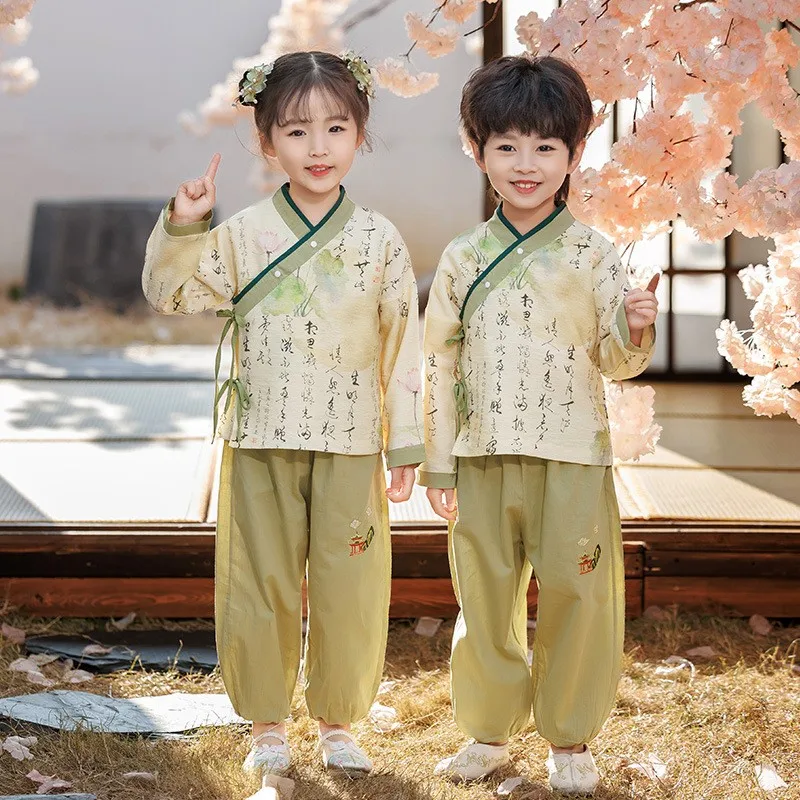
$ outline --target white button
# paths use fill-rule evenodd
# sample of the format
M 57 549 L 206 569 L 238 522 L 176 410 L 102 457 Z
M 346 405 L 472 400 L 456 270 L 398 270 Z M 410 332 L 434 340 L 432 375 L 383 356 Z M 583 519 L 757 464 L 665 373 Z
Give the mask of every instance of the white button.
M 486 288 L 490 288 L 491 286 L 491 285 L 490 281 L 486 281 L 484 285 L 485 285 Z
M 524 251 L 522 247 L 518 247 L 516 253 L 522 255 Z
M 311 241 L 310 244 L 312 248 L 316 248 L 317 246 L 317 242 L 315 241 Z
M 275 276 L 277 277 L 281 277 L 282 274 L 280 270 L 276 270 L 275 272 Z

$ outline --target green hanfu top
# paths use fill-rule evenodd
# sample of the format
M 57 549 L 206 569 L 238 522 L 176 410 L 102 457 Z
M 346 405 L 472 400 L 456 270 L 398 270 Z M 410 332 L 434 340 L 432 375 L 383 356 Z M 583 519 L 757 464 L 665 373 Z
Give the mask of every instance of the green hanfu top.
M 367 454 L 386 450 L 388 466 L 419 463 L 424 457 L 418 353 L 417 290 L 406 247 L 395 227 L 377 212 L 354 205 L 343 190 L 321 222 L 313 225 L 293 202 L 286 185 L 269 198 L 246 209 L 210 230 L 210 217 L 194 225 L 177 226 L 169 222 L 169 203 L 148 240 L 143 280 L 144 293 L 152 308 L 162 313 L 195 313 L 226 305 L 217 315 L 226 318 L 222 338 L 229 334 L 235 351 L 230 373 L 218 389 L 215 399 L 222 413 L 215 433 L 237 447 L 298 449 L 351 454 Z
M 432 286 L 426 316 L 424 347 L 426 366 L 425 422 L 427 459 L 419 478 L 424 485 L 444 488 L 455 487 L 456 457 L 514 454 L 592 465 L 610 465 L 612 458 L 602 376 L 615 381 L 636 376 L 646 368 L 652 357 L 655 341 L 653 328 L 645 331 L 640 348 L 632 345 L 623 306 L 624 293 L 630 288 L 626 272 L 613 246 L 599 233 L 574 219 L 565 205 L 559 205 L 549 217 L 523 236 L 512 226 L 499 207 L 491 219 L 453 240 L 444 251 Z

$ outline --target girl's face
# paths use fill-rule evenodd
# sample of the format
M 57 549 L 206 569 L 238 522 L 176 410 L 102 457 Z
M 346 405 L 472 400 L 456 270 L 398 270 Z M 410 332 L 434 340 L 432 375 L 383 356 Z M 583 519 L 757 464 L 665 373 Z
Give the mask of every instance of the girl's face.
M 492 134 L 485 144 L 482 156 L 473 143 L 473 153 L 479 166 L 488 176 L 490 183 L 507 205 L 522 213 L 545 217 L 555 208 L 554 198 L 568 173 L 578 165 L 585 145 L 580 145 L 571 160 L 567 145 L 558 138 L 540 138 L 536 133 L 525 135 L 512 130 L 502 135 Z
M 298 105 L 298 111 L 292 111 L 284 125 L 273 125 L 269 141 L 262 137 L 262 148 L 266 154 L 277 159 L 295 189 L 303 190 L 313 195 L 322 195 L 338 191 L 338 186 L 351 167 L 357 150 L 364 140 L 351 116 L 347 116 L 323 93 L 314 88 L 308 97 L 308 103 Z

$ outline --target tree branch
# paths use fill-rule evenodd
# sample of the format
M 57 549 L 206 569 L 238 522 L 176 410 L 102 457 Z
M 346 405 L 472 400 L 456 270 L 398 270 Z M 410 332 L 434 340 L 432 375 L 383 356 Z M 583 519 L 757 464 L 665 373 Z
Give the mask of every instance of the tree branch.
M 709 3 L 716 4 L 717 0 L 690 0 L 684 3 L 682 2 L 677 3 L 673 6 L 673 10 L 683 10 L 692 6 Z
M 347 33 L 359 24 L 372 17 L 377 15 L 390 5 L 396 0 L 380 0 L 372 6 L 363 10 L 345 22 L 340 25 L 344 33 Z
M 499 12 L 500 8 L 502 4 L 502 0 L 497 0 L 499 1 L 495 4 L 495 8 L 490 19 L 480 26 L 464 34 L 464 38 L 468 36 L 483 30 L 491 24 L 496 18 Z
M 441 11 L 447 4 L 448 0 L 444 0 L 441 4 L 436 7 L 432 13 L 431 17 L 425 26 L 427 30 L 435 20 Z M 410 48 L 402 57 L 409 60 L 411 52 L 414 50 L 418 43 L 418 40 L 414 40 Z

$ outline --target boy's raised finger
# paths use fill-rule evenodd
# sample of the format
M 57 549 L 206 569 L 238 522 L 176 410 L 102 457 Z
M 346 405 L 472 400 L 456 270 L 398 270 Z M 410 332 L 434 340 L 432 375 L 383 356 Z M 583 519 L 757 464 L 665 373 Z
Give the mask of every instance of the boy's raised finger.
M 211 160 L 207 169 L 204 176 L 208 178 L 213 181 L 215 178 L 219 164 L 221 160 L 221 153 L 215 153 Z

